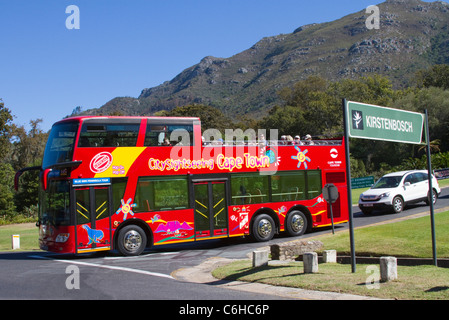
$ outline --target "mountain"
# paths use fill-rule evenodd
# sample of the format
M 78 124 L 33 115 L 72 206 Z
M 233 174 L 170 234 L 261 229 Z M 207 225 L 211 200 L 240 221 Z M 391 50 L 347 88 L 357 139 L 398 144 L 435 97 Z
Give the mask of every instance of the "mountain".
M 416 71 L 440 63 L 449 63 L 449 4 L 443 1 L 427 2 L 416 0 L 388 0 L 378 5 L 380 16 L 380 29 L 370 29 L 366 28 L 366 20 L 373 15 L 365 9 L 332 22 L 307 25 L 297 28 L 293 33 L 264 38 L 248 49 L 229 58 L 205 57 L 197 64 L 184 70 L 173 79 L 153 88 L 143 89 L 138 98 L 126 97 L 118 97 L 108 102 L 99 109 L 87 110 L 88 114 L 107 114 L 117 111 L 127 115 L 150 115 L 161 110 L 170 110 L 174 107 L 197 103 L 214 106 L 233 118 L 246 114 L 256 117 L 261 117 L 273 106 L 280 102 L 276 92 L 280 89 L 312 75 L 319 75 L 330 81 L 379 74 L 389 77 L 397 89 L 411 84 Z

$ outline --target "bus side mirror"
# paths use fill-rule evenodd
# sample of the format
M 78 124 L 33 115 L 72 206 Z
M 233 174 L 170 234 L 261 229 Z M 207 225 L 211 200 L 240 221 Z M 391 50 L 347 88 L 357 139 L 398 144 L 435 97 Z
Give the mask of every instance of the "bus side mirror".
M 14 179 L 14 188 L 17 193 L 19 186 L 19 182 L 20 176 L 24 173 L 22 172 L 24 171 L 20 170 L 16 172 Z
M 29 167 L 21 169 L 20 170 L 16 172 L 14 179 L 14 188 L 17 193 L 19 186 L 19 181 L 20 177 L 24 172 L 28 171 L 41 170 L 41 166 L 36 166 L 32 167 Z
M 46 170 L 41 171 L 40 175 L 40 179 L 42 188 L 44 191 L 47 190 L 48 182 L 48 177 L 49 173 L 53 170 L 50 168 L 44 169 Z

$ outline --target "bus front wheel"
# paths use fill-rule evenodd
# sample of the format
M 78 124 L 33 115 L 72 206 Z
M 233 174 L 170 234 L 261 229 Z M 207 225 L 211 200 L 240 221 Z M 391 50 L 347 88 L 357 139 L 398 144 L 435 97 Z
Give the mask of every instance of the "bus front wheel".
M 146 247 L 147 239 L 145 232 L 139 226 L 133 225 L 129 225 L 124 227 L 119 232 L 117 240 L 117 248 L 122 255 L 129 256 L 136 256 L 141 254 Z

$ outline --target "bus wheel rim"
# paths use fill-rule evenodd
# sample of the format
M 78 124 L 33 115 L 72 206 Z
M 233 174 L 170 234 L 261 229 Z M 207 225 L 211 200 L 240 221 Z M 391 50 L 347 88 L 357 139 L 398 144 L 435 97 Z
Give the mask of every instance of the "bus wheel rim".
M 140 234 L 136 231 L 134 230 L 130 230 L 125 234 L 123 243 L 126 250 L 131 251 L 136 251 L 141 246 L 142 242 L 142 238 Z
M 258 232 L 260 236 L 265 237 L 266 237 L 271 234 L 272 230 L 272 225 L 269 220 L 265 219 L 261 219 L 258 225 Z
M 291 226 L 294 232 L 301 232 L 304 227 L 304 221 L 302 217 L 300 215 L 296 214 L 292 217 L 292 219 Z

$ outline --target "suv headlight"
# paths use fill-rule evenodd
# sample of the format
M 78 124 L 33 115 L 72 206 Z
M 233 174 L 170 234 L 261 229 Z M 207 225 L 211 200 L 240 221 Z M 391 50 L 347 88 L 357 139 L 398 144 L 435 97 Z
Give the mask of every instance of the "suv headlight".
M 385 197 L 389 197 L 390 196 L 390 192 L 385 192 L 387 193 L 384 193 L 380 195 L 379 196 L 380 199 Z

